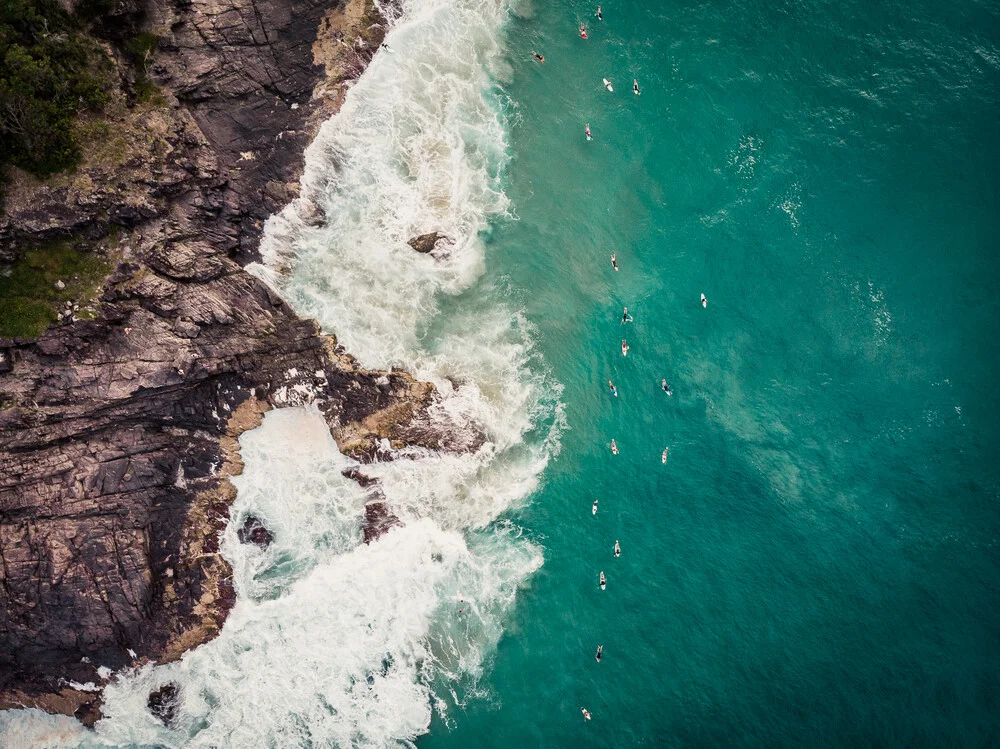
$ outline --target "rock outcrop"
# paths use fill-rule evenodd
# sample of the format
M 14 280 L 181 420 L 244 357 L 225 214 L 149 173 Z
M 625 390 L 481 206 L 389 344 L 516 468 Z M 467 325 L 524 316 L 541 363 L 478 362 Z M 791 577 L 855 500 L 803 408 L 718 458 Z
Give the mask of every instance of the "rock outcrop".
M 167 103 L 130 106 L 124 95 L 111 110 L 112 126 L 105 141 L 90 143 L 78 172 L 43 182 L 15 173 L 0 224 L 0 262 L 8 261 L 32 243 L 55 237 L 88 237 L 115 269 L 102 286 L 95 320 L 64 319 L 36 340 L 0 340 L 0 697 L 0 709 L 27 705 L 77 716 L 89 724 L 99 718 L 100 665 L 114 669 L 148 660 L 168 661 L 217 634 L 234 600 L 230 568 L 219 553 L 219 536 L 236 493 L 229 477 L 242 471 L 237 439 L 270 408 L 316 402 L 341 449 L 364 463 L 412 445 L 465 451 L 481 444 L 481 436 L 441 425 L 435 388 L 398 371 L 366 371 L 313 322 L 299 319 L 283 300 L 240 266 L 254 254 L 264 219 L 296 195 L 303 149 L 319 121 L 339 104 L 345 80 L 361 71 L 382 37 L 369 0 L 154 0 L 120 5 L 135 12 L 115 24 L 141 23 L 161 38 L 151 69 Z M 366 513 L 366 542 L 396 522 L 375 485 Z M 163 690 L 150 696 L 150 708 L 168 724 L 177 695 Z M 248 538 L 258 544 L 264 536 L 251 527 Z

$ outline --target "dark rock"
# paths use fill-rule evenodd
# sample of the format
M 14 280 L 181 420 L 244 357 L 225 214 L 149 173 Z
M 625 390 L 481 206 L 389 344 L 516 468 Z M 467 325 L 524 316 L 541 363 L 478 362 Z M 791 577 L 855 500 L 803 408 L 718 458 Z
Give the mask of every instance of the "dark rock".
M 356 482 L 363 488 L 367 488 L 378 483 L 378 479 L 366 475 L 362 473 L 355 467 L 351 467 L 342 471 L 342 475 Z
M 433 252 L 437 247 L 438 242 L 443 241 L 453 244 L 454 240 L 445 235 L 438 232 L 432 232 L 412 238 L 407 242 L 412 248 L 418 252 L 426 254 Z
M 365 507 L 365 518 L 363 522 L 363 542 L 369 544 L 389 531 L 392 527 L 398 527 L 402 525 L 398 518 L 394 515 L 386 502 L 378 501 L 369 502 Z
M 237 535 L 240 542 L 246 544 L 253 544 L 262 549 L 267 549 L 273 540 L 273 534 L 265 527 L 260 519 L 250 514 L 245 520 L 242 526 L 237 530 Z
M 179 707 L 179 688 L 175 683 L 170 683 L 149 694 L 147 705 L 150 712 L 164 723 L 168 727 L 172 725 L 176 717 Z

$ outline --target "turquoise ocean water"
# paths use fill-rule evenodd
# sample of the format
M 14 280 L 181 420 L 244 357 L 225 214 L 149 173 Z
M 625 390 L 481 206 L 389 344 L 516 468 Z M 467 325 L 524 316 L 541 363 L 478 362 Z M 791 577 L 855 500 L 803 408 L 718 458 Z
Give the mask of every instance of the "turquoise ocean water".
M 504 88 L 515 116 L 506 187 L 519 220 L 498 222 L 488 237 L 486 284 L 505 286 L 533 324 L 544 359 L 563 386 L 569 429 L 541 490 L 514 519 L 545 547 L 546 562 L 519 600 L 488 677 L 492 698 L 470 702 L 449 731 L 437 721 L 421 747 L 518 746 L 988 746 L 1000 743 L 1000 469 L 997 458 L 1000 225 L 998 128 L 1000 8 L 987 2 L 733 2 L 605 3 L 603 24 L 587 3 L 537 2 L 507 29 L 513 73 Z M 675 392 L 669 399 L 658 387 L 665 376 Z M 619 340 L 626 334 L 632 350 L 623 359 Z M 619 324 L 625 304 L 635 323 Z

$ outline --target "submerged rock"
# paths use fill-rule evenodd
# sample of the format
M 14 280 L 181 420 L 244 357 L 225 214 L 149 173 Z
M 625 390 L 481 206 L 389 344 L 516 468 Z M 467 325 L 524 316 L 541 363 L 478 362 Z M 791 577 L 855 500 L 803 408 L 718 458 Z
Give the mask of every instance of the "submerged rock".
M 363 537 L 364 543 L 369 544 L 389 531 L 392 527 L 401 527 L 402 523 L 393 513 L 385 501 L 377 500 L 368 503 L 365 508 L 365 518 L 363 524 Z
M 267 549 L 273 540 L 273 534 L 266 528 L 261 520 L 255 516 L 249 515 L 245 520 L 242 527 L 238 529 L 237 535 L 240 542 L 246 544 L 253 544 L 262 549 Z
M 147 702 L 147 706 L 151 713 L 163 722 L 166 726 L 170 727 L 176 717 L 179 706 L 179 688 L 175 683 L 170 683 L 150 693 Z

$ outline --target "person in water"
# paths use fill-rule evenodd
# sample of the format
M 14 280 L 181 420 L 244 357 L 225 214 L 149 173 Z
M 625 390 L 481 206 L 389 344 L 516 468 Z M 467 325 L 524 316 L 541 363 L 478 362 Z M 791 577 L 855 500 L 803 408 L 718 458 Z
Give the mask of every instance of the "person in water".
M 611 393 L 613 396 L 617 397 L 617 390 L 615 386 L 611 380 L 608 381 L 608 382 Z
M 580 31 L 580 37 L 583 39 L 587 39 L 588 37 L 584 24 L 581 24 Z
M 619 557 L 621 552 L 618 540 L 616 539 L 614 547 L 614 555 L 616 558 Z
M 543 63 L 545 62 L 545 58 L 541 55 L 536 52 L 537 51 L 532 51 L 532 54 L 536 61 Z
M 379 46 L 389 52 L 393 51 L 389 48 L 389 45 L 384 42 Z
M 623 307 L 622 325 L 633 321 L 633 318 L 629 315 L 627 311 L 627 307 Z
M 612 437 L 611 444 L 611 449 L 614 455 L 620 454 L 615 441 Z
M 633 90 L 635 95 L 639 95 L 640 93 L 639 87 L 637 81 L 637 79 L 633 79 Z
M 619 269 L 616 259 L 616 254 L 612 252 L 611 259 L 611 263 L 615 271 L 618 271 Z
M 627 356 L 627 351 L 628 351 L 630 347 L 628 346 L 627 342 L 624 338 L 622 341 L 622 345 L 621 347 L 623 356 Z
M 585 709 L 587 708 L 581 707 L 582 714 L 585 720 L 587 721 L 591 720 L 591 716 L 590 712 Z
M 595 655 L 597 662 L 601 662 L 603 646 L 599 645 L 597 648 L 596 655 Z
M 592 506 L 592 514 L 596 514 L 596 512 L 598 508 L 598 500 L 595 499 Z
M 587 139 L 587 140 L 591 140 L 592 138 L 591 130 L 588 122 L 585 127 L 585 132 Z
M 672 396 L 672 390 L 666 380 L 662 378 L 661 383 L 661 388 L 668 396 Z
M 599 6 L 598 4 L 597 9 L 595 14 L 599 21 L 603 21 L 603 19 L 602 10 L 600 4 Z

